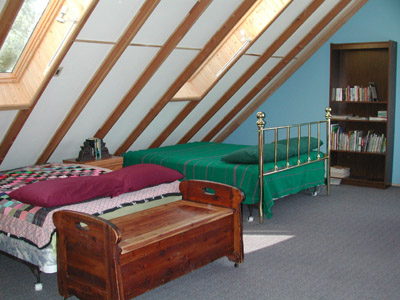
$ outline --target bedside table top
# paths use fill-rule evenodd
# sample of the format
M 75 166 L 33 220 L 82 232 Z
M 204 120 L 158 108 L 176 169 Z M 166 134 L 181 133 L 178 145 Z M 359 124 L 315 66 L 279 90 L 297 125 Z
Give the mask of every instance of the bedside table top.
M 119 156 L 112 156 L 108 158 L 94 160 L 86 161 L 77 161 L 77 159 L 76 158 L 72 158 L 63 160 L 63 163 L 68 163 L 77 164 L 75 163 L 81 164 L 97 166 L 99 167 L 106 168 L 113 170 L 117 170 L 123 167 L 123 158 Z

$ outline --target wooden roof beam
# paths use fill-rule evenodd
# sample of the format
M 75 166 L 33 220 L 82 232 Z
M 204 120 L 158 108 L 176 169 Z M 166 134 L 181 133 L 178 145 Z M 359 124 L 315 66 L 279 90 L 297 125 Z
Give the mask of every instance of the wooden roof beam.
M 331 21 L 352 1 L 350 0 L 342 0 L 336 4 L 308 33 L 273 69 L 257 83 L 253 89 L 225 116 L 202 140 L 205 141 L 209 141 L 228 124 L 229 124 L 228 128 L 216 138 L 215 141 L 219 141 L 223 140 L 233 132 L 242 122 L 244 115 L 251 114 L 259 105 L 267 99 L 262 101 L 258 98 L 257 104 L 254 100 L 246 109 L 246 113 L 242 113 L 240 118 L 236 117 L 231 123 L 232 116 L 238 115 L 243 108 L 251 102 L 253 98 L 279 74 L 307 45 L 311 43 L 314 38 L 325 28 L 326 28 Z M 316 51 L 318 47 L 313 50 Z M 289 76 L 294 73 L 294 71 Z
M 238 127 L 237 124 L 241 124 L 245 120 L 252 115 L 257 108 L 264 102 L 299 68 L 321 47 L 328 41 L 330 37 L 346 23 L 362 6 L 368 2 L 368 0 L 359 0 L 352 4 L 346 12 L 340 16 L 338 20 L 333 24 L 330 27 L 325 33 L 319 36 L 319 37 L 308 50 L 308 51 L 304 53 L 292 64 L 290 68 L 286 69 L 280 78 L 275 82 L 266 90 L 259 95 L 235 120 L 236 125 L 230 124 L 220 135 L 215 138 L 216 142 L 223 141 Z
M 160 0 L 146 0 L 116 43 L 95 73 L 65 118 L 36 162 L 36 164 L 45 163 L 50 157 L 66 134 L 80 114 L 96 91 L 130 43 L 134 37 L 160 2 Z
M 160 146 L 168 137 L 179 125 L 189 114 L 198 105 L 199 101 L 192 101 L 187 103 L 183 110 L 176 116 L 174 121 L 169 124 L 164 130 L 155 140 L 149 147 L 152 148 Z M 230 97 L 229 97 L 224 100 L 220 100 L 200 119 L 178 143 L 184 143 L 188 142 L 193 135 L 208 121 L 210 117 L 218 111 L 218 106 L 221 105 L 221 106 L 228 101 Z M 237 91 L 269 58 L 279 47 L 276 47 L 275 50 L 268 49 L 272 51 L 269 55 L 262 55 L 257 61 L 245 74 L 241 76 L 243 82 L 239 83 L 240 79 L 234 84 L 232 86 L 229 90 L 233 90 Z M 202 98 L 206 96 L 211 89 L 218 81 L 217 79 L 208 89 L 208 90 L 203 93 Z M 251 42 L 253 43 L 261 36 L 261 32 L 257 32 L 257 37 Z M 275 19 L 289 6 L 287 6 L 273 19 Z M 316 0 L 315 2 L 319 3 L 318 7 L 324 0 Z M 264 28 L 263 31 L 268 30 L 269 25 Z M 288 37 L 286 36 L 282 43 L 287 40 Z M 242 21 L 243 24 L 247 21 Z M 271 25 L 273 21 L 272 19 Z
M 118 105 L 94 136 L 98 138 L 104 138 L 125 111 L 144 87 L 158 69 L 171 53 L 186 34 L 195 23 L 212 1 L 213 0 L 199 0 L 193 7 L 182 22 L 177 28 L 158 52 L 146 69 L 125 95 Z
M 143 132 L 150 123 L 154 119 L 185 83 L 196 72 L 198 68 L 208 57 L 236 24 L 246 13 L 252 6 L 256 0 L 244 0 L 241 4 L 223 25 L 214 35 L 195 58 L 192 61 L 184 71 L 178 77 L 171 86 L 144 118 L 115 152 L 116 155 L 120 155 L 126 151 Z
M 271 57 L 296 31 L 317 9 L 325 1 L 321 0 L 316 0 L 303 10 L 300 14 L 288 27 L 254 63 L 246 71 L 223 95 L 207 112 L 187 133 L 178 143 L 186 143 L 213 117 L 229 100 L 259 69 L 261 67 L 268 61 Z

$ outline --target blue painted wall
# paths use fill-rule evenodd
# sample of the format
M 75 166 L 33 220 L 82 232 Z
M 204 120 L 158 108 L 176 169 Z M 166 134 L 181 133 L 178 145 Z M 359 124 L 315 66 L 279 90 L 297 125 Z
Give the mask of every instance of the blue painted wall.
M 303 122 L 323 118 L 325 113 L 324 109 L 328 105 L 329 97 L 329 77 L 330 43 L 344 43 L 394 40 L 398 42 L 397 64 L 395 130 L 395 142 L 393 166 L 393 184 L 400 184 L 400 88 L 399 84 L 400 78 L 400 0 L 370 0 L 324 45 L 283 85 L 256 111 L 265 111 L 267 124 L 271 126 Z M 255 114 L 245 121 L 225 142 L 253 145 L 257 143 L 256 118 Z

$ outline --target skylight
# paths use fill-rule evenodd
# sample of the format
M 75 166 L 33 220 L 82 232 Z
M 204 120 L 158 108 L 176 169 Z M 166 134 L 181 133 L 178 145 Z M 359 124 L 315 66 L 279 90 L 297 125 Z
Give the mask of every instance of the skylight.
M 254 42 L 293 0 L 258 0 L 237 25 L 197 71 L 182 87 L 174 97 L 173 100 L 201 100 L 205 95 L 219 79 L 246 51 Z
M 12 5 L 17 4 L 17 0 L 8 0 L 6 3 L 10 4 L 5 8 L 10 17 L 4 19 L 4 13 L 2 16 L 2 21 L 10 19 L 10 23 L 17 23 L 18 14 L 21 14 L 21 22 L 25 23 L 28 17 L 22 13 L 22 5 L 27 5 L 31 12 L 36 16 L 33 27 L 30 27 L 30 31 L 27 35 L 28 41 L 24 44 L 19 52 L 16 60 L 9 66 L 5 67 L 2 73 L 0 69 L 0 110 L 26 109 L 35 104 L 41 91 L 53 76 L 66 53 L 71 46 L 77 34 L 98 2 L 100 0 L 25 0 L 21 6 L 22 0 L 18 1 L 20 6 Z M 0 39 L 6 42 L 5 34 L 9 39 L 13 36 L 10 25 L 1 34 Z M 24 32 L 26 27 L 20 27 Z M 4 43 L 1 49 L 5 48 Z
M 25 0 L 14 22 L 0 51 L 0 73 L 11 73 L 14 69 L 29 40 L 50 0 Z

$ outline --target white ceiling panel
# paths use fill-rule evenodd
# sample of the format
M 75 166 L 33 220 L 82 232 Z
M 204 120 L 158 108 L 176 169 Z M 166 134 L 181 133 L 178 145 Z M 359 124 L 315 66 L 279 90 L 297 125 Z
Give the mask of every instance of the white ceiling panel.
M 18 157 L 20 166 L 30 164 L 37 159 L 40 153 L 53 135 L 55 130 L 61 123 L 80 94 L 101 61 L 103 60 L 109 49 L 109 45 L 105 45 L 97 46 L 94 52 L 92 43 L 84 46 L 79 43 L 73 45 L 69 53 L 65 58 L 63 62 L 64 68 L 59 77 L 53 77 L 49 85 L 39 100 L 34 109 L 11 148 L 13 158 Z M 30 151 L 27 152 L 25 144 L 27 140 L 31 140 L 29 144 Z M 6 156 L 5 164 L 9 157 L 10 156 Z M 31 139 L 33 135 L 36 139 Z
M 213 117 L 209 119 L 205 126 L 192 138 L 193 141 L 202 139 L 205 135 L 231 111 L 239 101 L 241 101 L 247 94 L 276 64 L 279 63 L 280 59 L 276 59 L 272 58 L 274 59 L 269 60 L 267 64 L 263 65 L 262 68 L 251 77 L 235 94 Z M 233 120 L 235 116 L 232 116 Z
M 149 45 L 163 45 L 170 35 L 182 21 L 193 6 L 198 1 L 192 0 L 165 0 L 160 2 L 160 3 L 135 37 L 131 43 L 135 43 Z
M 161 68 L 153 77 L 131 105 L 128 108 L 115 125 L 110 131 L 106 138 L 110 145 L 111 150 L 117 148 L 125 140 L 128 135 L 140 122 L 143 118 L 157 102 L 181 72 L 197 53 L 197 51 L 181 50 L 175 50 L 164 63 Z
M 207 43 L 210 38 L 224 23 L 231 15 L 237 7 L 242 2 L 239 0 L 214 0 L 196 23 L 190 30 L 179 44 L 179 47 L 194 48 L 201 49 Z
M 146 129 L 136 142 L 131 146 L 129 150 L 136 150 L 149 148 L 154 139 L 158 137 L 162 132 L 174 119 L 181 111 L 185 106 L 188 102 L 169 102 L 166 106 L 154 120 L 148 125 Z M 165 143 L 162 145 L 166 145 Z
M 116 42 L 118 39 L 142 5 L 144 0 L 101 0 L 97 5 L 84 27 L 79 34 L 78 39 L 101 41 Z
M 67 149 L 81 140 L 92 137 L 103 124 L 106 119 L 131 87 L 147 65 L 154 55 L 157 48 L 136 47 L 130 46 L 105 79 L 90 101 L 86 106 L 57 149 L 54 155 L 58 157 L 66 157 L 59 154 L 68 150 Z M 134 59 L 140 56 L 141 60 Z M 70 148 L 70 151 L 75 150 Z M 92 120 L 89 122 L 86 120 Z

